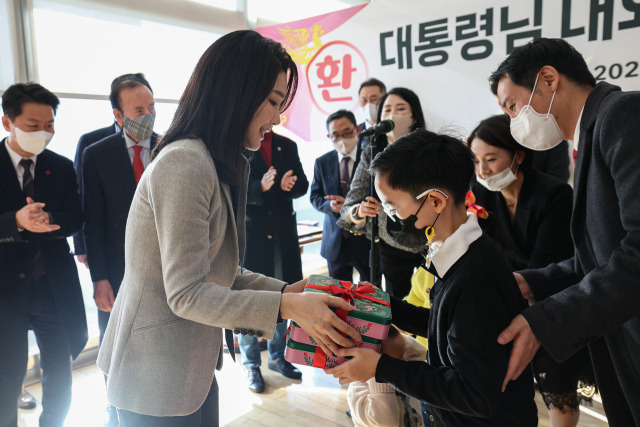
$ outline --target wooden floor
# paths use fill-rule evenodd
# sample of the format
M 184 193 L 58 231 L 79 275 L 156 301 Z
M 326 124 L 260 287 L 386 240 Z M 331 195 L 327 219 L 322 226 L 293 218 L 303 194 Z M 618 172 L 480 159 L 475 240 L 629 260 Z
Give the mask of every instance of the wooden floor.
M 336 380 L 319 370 L 308 367 L 301 367 L 304 379 L 296 381 L 289 380 L 267 368 L 267 351 L 262 351 L 263 365 L 262 371 L 267 387 L 264 394 L 255 394 L 249 391 L 246 385 L 246 374 L 241 364 L 232 362 L 228 354 L 225 354 L 224 369 L 217 374 L 220 390 L 220 419 L 222 425 L 238 427 L 289 426 L 353 426 L 352 422 L 345 412 L 348 408 L 346 401 L 346 386 L 340 386 Z M 104 382 L 101 374 L 94 365 L 74 371 L 73 396 L 72 406 L 65 427 L 84 427 L 101 426 L 105 421 L 104 407 L 106 403 Z M 37 427 L 41 405 L 37 409 L 19 412 L 19 427 Z M 579 426 L 607 426 L 607 423 L 583 412 L 581 416 Z M 551 426 L 540 396 L 536 396 L 540 419 L 539 426 Z M 27 388 L 40 403 L 41 397 L 41 385 L 37 383 Z M 601 404 L 594 402 L 594 406 L 589 409 L 603 415 Z

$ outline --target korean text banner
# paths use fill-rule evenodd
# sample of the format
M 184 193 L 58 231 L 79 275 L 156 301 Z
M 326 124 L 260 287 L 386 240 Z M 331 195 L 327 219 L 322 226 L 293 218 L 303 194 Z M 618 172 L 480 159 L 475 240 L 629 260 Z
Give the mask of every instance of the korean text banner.
M 326 138 L 325 122 L 328 115 L 342 107 L 354 111 L 360 123 L 364 117 L 358 106 L 358 89 L 361 82 L 371 77 L 379 78 L 390 88 L 400 86 L 410 88 L 419 95 L 429 128 L 436 131 L 446 127 L 464 137 L 484 117 L 501 112 L 489 87 L 487 78 L 514 48 L 540 37 L 564 38 L 582 54 L 596 79 L 621 86 L 623 90 L 640 90 L 640 0 L 460 0 L 444 2 L 440 0 L 377 0 L 371 3 L 299 21 L 256 29 L 260 34 L 283 43 L 298 65 L 300 80 L 295 102 L 283 116 L 283 125 L 305 140 L 320 140 Z

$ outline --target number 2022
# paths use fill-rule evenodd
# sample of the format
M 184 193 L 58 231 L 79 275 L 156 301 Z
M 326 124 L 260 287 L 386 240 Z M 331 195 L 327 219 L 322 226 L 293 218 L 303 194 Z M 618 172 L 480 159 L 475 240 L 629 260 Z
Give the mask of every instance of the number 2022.
M 607 67 L 603 65 L 596 66 L 595 69 L 597 73 L 595 77 L 596 80 L 605 80 L 607 77 L 613 80 L 615 80 L 622 77 L 627 78 L 638 77 L 639 75 L 637 72 L 639 65 L 638 61 L 630 61 L 623 66 L 622 64 L 618 63 L 611 64 L 607 71 Z

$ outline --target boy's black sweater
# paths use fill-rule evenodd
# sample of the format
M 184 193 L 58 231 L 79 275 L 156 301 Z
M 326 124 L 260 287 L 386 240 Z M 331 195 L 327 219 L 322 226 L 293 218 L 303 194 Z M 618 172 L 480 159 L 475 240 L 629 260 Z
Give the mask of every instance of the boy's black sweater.
M 534 400 L 533 376 L 529 366 L 516 381 L 510 382 L 503 394 L 501 389 L 507 368 L 511 347 L 498 344 L 497 336 L 524 307 L 524 301 L 510 268 L 493 241 L 484 235 L 471 243 L 466 253 L 440 278 L 432 263 L 429 271 L 439 278 L 430 292 L 432 307 L 428 311 L 392 297 L 391 306 L 394 324 L 405 331 L 427 337 L 429 346 L 427 363 L 402 361 L 383 354 L 377 366 L 376 380 L 388 383 L 405 393 L 428 403 L 436 426 L 537 426 L 537 409 Z

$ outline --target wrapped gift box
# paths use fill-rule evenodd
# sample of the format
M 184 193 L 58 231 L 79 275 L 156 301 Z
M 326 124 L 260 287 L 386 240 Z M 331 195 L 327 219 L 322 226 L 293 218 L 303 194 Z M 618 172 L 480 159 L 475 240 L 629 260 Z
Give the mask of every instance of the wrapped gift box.
M 288 338 L 295 342 L 302 344 L 317 346 L 317 343 L 296 323 L 292 321 L 288 333 Z M 374 349 L 375 351 L 380 352 L 382 340 L 373 338 L 366 336 L 362 335 L 363 343 L 353 342 L 357 347 L 368 348 Z
M 388 293 L 371 286 L 356 286 L 351 283 L 313 274 L 305 287 L 305 292 L 317 292 L 326 293 L 340 297 L 352 305 L 355 310 L 348 311 L 332 308 L 338 316 L 360 333 L 363 339 L 363 343 L 356 343 L 359 347 L 372 348 L 379 352 L 382 340 L 386 339 L 391 320 L 391 312 Z M 333 356 L 326 356 L 309 335 L 293 322 L 288 332 L 285 359 L 292 363 L 320 367 L 331 367 L 342 363 L 346 360 Z

